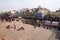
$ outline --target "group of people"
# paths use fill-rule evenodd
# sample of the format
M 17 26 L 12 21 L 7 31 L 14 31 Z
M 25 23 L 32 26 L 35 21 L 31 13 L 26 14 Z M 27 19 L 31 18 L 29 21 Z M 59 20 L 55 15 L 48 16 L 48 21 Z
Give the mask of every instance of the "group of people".
M 24 27 L 20 27 L 22 28 L 18 28 L 17 31 L 22 30 L 20 29 L 25 30 Z M 6 25 L 8 26 L 5 28 L 10 29 L 11 28 L 10 25 Z M 17 25 L 16 27 L 15 23 L 13 28 L 16 29 Z
M 10 21 L 8 22 L 14 21 L 14 18 L 11 16 L 2 16 L 1 19 L 2 23 L 5 19 L 5 21 Z

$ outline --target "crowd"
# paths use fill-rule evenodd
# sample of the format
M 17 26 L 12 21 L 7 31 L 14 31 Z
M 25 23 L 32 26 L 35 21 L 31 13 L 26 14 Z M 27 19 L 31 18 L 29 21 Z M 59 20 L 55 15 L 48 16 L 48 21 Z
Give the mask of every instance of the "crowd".
M 14 21 L 14 18 L 11 16 L 2 16 L 1 19 L 2 23 L 4 21 L 10 21 L 8 22 Z

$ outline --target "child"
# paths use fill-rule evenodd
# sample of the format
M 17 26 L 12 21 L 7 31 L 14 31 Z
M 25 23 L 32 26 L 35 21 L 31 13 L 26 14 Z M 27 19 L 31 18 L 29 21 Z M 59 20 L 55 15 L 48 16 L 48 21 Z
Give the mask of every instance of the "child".
M 14 29 L 16 29 L 16 25 L 14 23 Z

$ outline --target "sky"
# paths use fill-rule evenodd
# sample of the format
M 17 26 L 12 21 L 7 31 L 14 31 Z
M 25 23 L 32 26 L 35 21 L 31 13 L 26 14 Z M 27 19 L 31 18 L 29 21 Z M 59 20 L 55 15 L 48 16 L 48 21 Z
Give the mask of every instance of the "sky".
M 50 11 L 54 11 L 59 9 L 60 7 L 59 3 L 60 5 L 60 0 L 0 0 L 0 12 L 3 11 L 15 10 L 19 10 L 23 8 L 33 8 L 38 7 L 39 4 L 41 7 L 49 9 Z

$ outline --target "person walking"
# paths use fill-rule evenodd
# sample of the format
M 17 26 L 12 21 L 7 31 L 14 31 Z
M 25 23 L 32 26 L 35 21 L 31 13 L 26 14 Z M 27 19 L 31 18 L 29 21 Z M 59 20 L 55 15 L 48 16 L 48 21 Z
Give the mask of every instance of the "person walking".
M 16 29 L 16 25 L 14 23 L 14 29 Z

